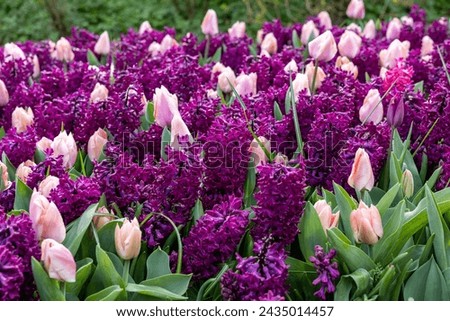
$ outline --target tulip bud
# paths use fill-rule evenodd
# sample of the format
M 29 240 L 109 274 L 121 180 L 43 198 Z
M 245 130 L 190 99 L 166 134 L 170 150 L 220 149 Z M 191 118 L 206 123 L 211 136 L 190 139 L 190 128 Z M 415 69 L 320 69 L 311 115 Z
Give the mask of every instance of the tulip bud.
M 221 63 L 220 62 L 216 62 L 213 67 L 211 71 L 211 73 L 212 75 L 216 73 L 220 73 L 225 70 L 226 67 Z
M 163 39 L 161 42 L 160 51 L 161 53 L 165 53 L 165 52 L 173 47 L 179 46 L 176 40 L 169 35 L 167 34 Z
M 87 148 L 88 156 L 89 157 L 91 161 L 98 160 L 103 150 L 104 145 L 107 143 L 107 134 L 103 129 L 99 128 L 89 139 Z
M 34 55 L 32 60 L 33 64 L 33 78 L 35 78 L 39 77 L 40 73 L 40 66 L 38 57 L 35 55 Z
M 264 38 L 261 43 L 261 51 L 264 51 L 271 55 L 275 54 L 277 52 L 278 48 L 277 40 L 272 32 L 267 34 L 266 34 Z
M 31 126 L 34 122 L 34 115 L 32 109 L 30 108 L 25 109 L 21 107 L 16 107 L 12 114 L 12 126 L 17 129 L 17 133 L 21 133 L 26 131 L 27 127 Z
M 292 59 L 284 68 L 284 71 L 289 74 L 290 73 L 297 73 L 298 71 L 298 67 L 296 62 Z
M 388 48 L 381 50 L 379 55 L 380 61 L 382 67 L 391 68 L 397 66 L 397 60 L 407 58 L 409 54 L 410 42 L 405 40 L 406 41 L 401 42 L 397 39 L 393 40 Z
M 236 77 L 234 71 L 229 67 L 227 67 L 219 74 L 218 79 L 218 86 L 220 90 L 224 93 L 228 93 L 232 92 L 232 86 L 236 87 Z
M 364 19 L 365 13 L 365 8 L 363 0 L 351 0 L 348 6 L 346 11 L 346 15 L 350 18 L 357 19 Z
M 381 217 L 379 212 L 376 206 L 372 205 L 369 208 L 362 200 L 359 205 L 358 209 L 352 211 L 350 215 L 350 221 L 351 227 L 353 231 L 354 237 L 356 242 L 368 244 L 372 245 L 377 243 L 379 239 L 383 236 L 383 229 Z
M 33 162 L 34 161 L 28 160 L 26 161 L 21 163 L 17 168 L 16 172 L 16 176 L 26 183 L 27 182 L 27 178 L 32 171 L 32 168 L 30 168 L 37 165 Z
M 242 22 L 238 21 L 234 23 L 231 28 L 228 29 L 228 33 L 231 39 L 232 38 L 241 38 L 245 37 L 246 30 L 246 26 L 245 22 Z
M 309 87 L 309 82 L 308 78 L 306 74 L 298 73 L 297 73 L 295 78 L 292 82 L 293 89 L 295 100 L 297 103 L 299 93 L 305 89 L 306 89 L 306 95 L 310 96 L 311 95 Z
M 216 90 L 212 89 L 208 89 L 207 92 L 207 97 L 211 99 L 216 99 L 218 98 L 218 94 Z
M 54 138 L 53 142 L 51 143 L 51 147 L 53 150 L 53 156 L 58 156 L 63 155 L 63 164 L 66 169 L 72 168 L 76 161 L 77 157 L 77 148 L 76 143 L 71 132 L 68 136 L 68 134 L 64 131 Z
M 60 182 L 59 178 L 51 175 L 49 175 L 43 180 L 41 182 L 38 187 L 38 190 L 40 194 L 47 198 L 49 197 L 52 190 L 59 186 Z
M 141 35 L 148 31 L 149 32 L 151 32 L 153 30 L 149 22 L 147 21 L 145 21 L 140 25 L 138 33 Z
M 187 142 L 191 143 L 193 142 L 193 138 L 187 126 L 181 117 L 182 116 L 178 113 L 174 115 L 174 116 L 171 123 L 171 139 L 170 146 L 175 149 L 178 149 L 182 143 Z
M 433 48 L 434 42 L 428 35 L 422 38 L 421 52 L 421 56 L 423 57 L 432 53 L 433 52 Z
M 339 211 L 333 214 L 331 206 L 324 200 L 320 200 L 320 201 L 315 202 L 314 207 L 318 215 L 323 228 L 325 233 L 327 233 L 327 230 L 333 228 L 337 226 L 340 214 L 340 212 Z
M 362 33 L 362 30 L 360 26 L 354 23 L 352 23 L 348 25 L 345 29 L 351 31 L 352 31 L 359 35 L 360 34 Z
M 9 101 L 9 94 L 5 84 L 1 79 L 0 82 L 0 107 L 7 105 Z
M 268 159 L 266 154 L 265 154 L 264 150 L 254 138 L 250 145 L 249 150 L 253 159 L 255 167 L 261 165 L 259 164 L 263 164 L 267 163 Z M 269 153 L 270 153 L 270 141 L 265 138 L 265 137 L 262 136 L 258 137 L 258 138 L 260 142 Z
M 318 67 L 317 70 L 314 87 L 315 90 L 321 87 L 321 86 L 323 82 L 326 77 L 326 75 L 321 67 Z M 308 79 L 310 87 L 312 87 L 312 85 L 314 78 L 315 66 L 313 62 L 311 62 L 306 66 L 305 71 L 305 73 Z
M 156 88 L 153 96 L 154 110 L 154 118 L 156 123 L 161 127 L 165 127 L 170 125 L 174 114 L 178 112 L 178 99 L 176 95 L 170 94 L 166 87 L 162 86 L 160 88 Z
M 25 59 L 25 55 L 21 48 L 14 43 L 6 43 L 4 46 L 4 58 L 5 62 L 11 61 L 12 60 L 16 60 Z
M 66 38 L 62 37 L 57 41 L 55 48 L 56 52 L 56 59 L 61 61 L 70 62 L 74 60 L 74 54 L 72 50 L 72 48 L 69 42 Z
M 321 11 L 317 16 L 319 20 L 320 26 L 321 26 L 326 30 L 328 30 L 332 28 L 332 22 L 329 13 L 326 11 Z
M 264 31 L 261 29 L 260 28 L 257 32 L 256 39 L 258 45 L 261 45 L 263 38 Z
M 42 151 L 44 151 L 44 152 L 49 149 L 51 149 L 52 140 L 51 140 L 46 137 L 42 137 L 36 144 L 36 147 Z
M 1 192 L 8 189 L 11 185 L 12 183 L 9 179 L 8 171 L 7 167 L 4 163 L 0 161 L 0 192 Z
M 350 176 L 348 178 L 348 184 L 352 187 L 357 191 L 360 191 L 364 189 L 369 191 L 373 188 L 374 184 L 374 176 L 369 156 L 363 148 L 359 148 L 356 153 Z
M 379 75 L 384 81 L 386 78 L 386 74 L 388 70 L 387 68 L 383 67 L 382 68 L 381 66 Z
M 98 102 L 102 102 L 107 100 L 109 91 L 108 90 L 105 86 L 97 82 L 93 90 L 90 95 L 90 99 L 89 101 L 94 103 Z
M 104 31 L 100 36 L 97 41 L 94 47 L 94 51 L 96 54 L 103 55 L 108 55 L 110 52 L 110 42 L 109 35 L 107 31 Z
M 310 20 L 302 26 L 301 35 L 300 39 L 302 43 L 306 45 L 307 44 L 311 38 L 315 38 L 319 35 L 319 31 L 316 27 L 313 21 Z
M 255 73 L 250 73 L 249 75 L 243 74 L 242 74 L 236 78 L 236 90 L 240 96 L 255 95 L 257 92 L 257 74 Z
M 114 217 L 113 213 L 108 211 L 106 207 L 103 206 L 97 210 L 97 213 L 102 214 L 104 215 L 95 215 L 93 219 L 93 221 L 94 225 L 97 230 L 101 229 L 106 224 L 114 219 Z
M 121 228 L 117 224 L 115 231 L 115 246 L 117 254 L 124 260 L 130 260 L 138 256 L 140 251 L 141 245 L 141 239 L 142 233 L 140 229 L 139 224 L 135 217 L 131 222 L 126 218 Z
M 362 39 L 357 34 L 352 31 L 346 30 L 343 35 L 342 35 L 338 44 L 339 53 L 343 56 L 345 56 L 352 59 L 356 57 L 358 54 L 360 50 L 362 42 Z
M 340 69 L 348 72 L 352 74 L 353 74 L 354 78 L 356 79 L 358 75 L 358 67 L 353 64 L 347 57 L 343 57 L 339 56 L 336 61 L 336 67 Z
M 41 245 L 41 253 L 42 251 L 41 260 L 43 261 L 45 269 L 48 273 L 50 278 L 60 281 L 69 282 L 75 282 L 76 278 L 76 264 L 73 256 L 69 250 L 63 245 L 52 239 L 45 239 Z
M 392 98 L 388 107 L 387 114 L 387 121 L 390 126 L 394 128 L 397 128 L 402 124 L 404 116 L 404 100 L 403 95 L 402 95 L 397 103 L 395 101 L 395 97 Z
M 414 180 L 411 171 L 410 172 L 407 168 L 403 173 L 402 177 L 401 182 L 404 195 L 408 198 L 410 198 L 414 193 Z
M 53 202 L 49 202 L 47 198 L 40 193 L 34 190 L 31 197 L 29 208 L 30 218 L 32 222 L 32 226 L 36 234 L 38 240 L 42 240 L 47 238 L 51 238 L 61 243 L 65 239 L 66 231 L 62 217 L 57 207 Z
M 359 111 L 359 118 L 362 123 L 373 122 L 376 126 L 376 124 L 380 123 L 383 117 L 383 107 L 380 95 L 377 89 L 371 89 L 366 96 L 362 105 Z
M 219 33 L 218 22 L 218 20 L 217 15 L 215 11 L 211 9 L 209 9 L 206 14 L 202 22 L 201 27 L 202 33 L 209 36 L 213 36 Z
M 337 48 L 335 40 L 332 33 L 328 30 L 317 37 L 313 40 L 308 43 L 308 49 L 311 57 L 319 61 L 323 61 L 327 62 L 334 58 L 337 52 Z
M 274 157 L 273 161 L 274 163 L 279 164 L 287 165 L 288 161 L 288 157 L 285 155 L 281 153 L 279 153 Z
M 374 39 L 376 36 L 376 27 L 374 22 L 371 18 L 366 24 L 363 31 L 363 36 L 368 39 Z
M 386 32 L 386 37 L 388 41 L 391 41 L 395 39 L 399 38 L 401 30 L 403 27 L 403 25 L 401 21 L 397 18 L 393 18 L 393 20 L 389 22 Z
M 149 45 L 148 50 L 152 57 L 154 57 L 161 53 L 161 46 L 160 44 L 156 42 L 153 42 Z
M 401 20 L 402 24 L 408 26 L 413 26 L 414 22 L 414 19 L 412 17 L 406 16 L 402 16 L 400 20 Z

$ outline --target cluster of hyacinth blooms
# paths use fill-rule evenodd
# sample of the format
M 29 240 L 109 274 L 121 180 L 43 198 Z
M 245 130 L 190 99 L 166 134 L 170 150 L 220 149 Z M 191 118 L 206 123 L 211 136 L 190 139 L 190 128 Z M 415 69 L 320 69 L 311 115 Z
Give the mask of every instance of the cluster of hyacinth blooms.
M 354 262 L 343 253 L 344 245 L 340 243 L 347 235 L 362 266 L 383 281 L 386 273 L 371 260 L 381 260 L 377 244 L 383 237 L 388 208 L 405 206 L 404 212 L 429 191 L 418 182 L 433 181 L 426 186 L 445 192 L 450 180 L 450 143 L 448 135 L 450 120 L 450 42 L 446 17 L 427 24 L 425 11 L 414 4 L 409 15 L 387 21 L 364 21 L 364 2 L 351 0 L 346 13 L 355 22 L 345 27 L 334 26 L 328 12 L 322 12 L 302 23 L 284 26 L 278 21 L 264 23 L 255 41 L 246 34 L 245 22 L 237 22 L 226 32 L 219 32 L 217 14 L 209 9 L 202 23 L 202 37 L 189 33 L 177 38 L 174 29 L 154 30 L 148 22 L 112 41 L 106 31 L 99 36 L 75 27 L 66 39 L 6 44 L 0 49 L 0 156 L 0 299 L 7 300 L 78 298 L 142 299 L 143 294 L 152 298 L 179 299 L 184 293 L 150 292 L 153 278 L 164 277 L 152 273 L 152 264 L 169 264 L 167 275 L 186 276 L 199 299 L 245 300 L 332 299 L 341 275 L 356 271 Z M 300 262 L 306 266 L 309 294 L 292 288 L 290 268 Z M 123 267 L 116 272 L 122 283 L 100 277 L 104 255 Z M 79 282 L 79 271 L 90 266 L 93 281 L 82 292 L 69 284 Z M 41 290 L 43 274 L 59 282 L 44 298 Z M 445 194 L 435 194 L 438 209 L 445 204 Z M 409 156 L 394 153 L 404 146 Z M 371 295 L 383 295 L 375 285 Z

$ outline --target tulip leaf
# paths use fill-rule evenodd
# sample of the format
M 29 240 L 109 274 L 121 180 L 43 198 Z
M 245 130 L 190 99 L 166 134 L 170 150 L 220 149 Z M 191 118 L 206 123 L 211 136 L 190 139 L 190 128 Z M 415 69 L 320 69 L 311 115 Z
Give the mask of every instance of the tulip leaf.
M 39 261 L 37 261 L 33 256 L 31 259 L 33 275 L 41 301 L 65 301 L 64 293 L 60 290 L 58 281 L 50 278 L 47 273 L 44 269 Z
M 5 130 L 3 126 L 1 127 L 0 128 L 0 140 L 4 138 L 3 137 L 5 136 Z
M 344 232 L 350 239 L 350 241 L 354 241 L 352 230 L 350 224 L 350 215 L 353 210 L 357 208 L 357 204 L 349 195 L 342 186 L 335 183 L 333 183 L 337 202 L 340 213 L 340 222 L 342 223 Z
M 90 276 L 93 269 L 93 260 L 90 258 L 86 258 L 76 263 L 77 264 L 76 281 L 72 283 L 67 283 L 66 287 L 67 293 L 74 294 L 72 295 L 78 296 L 78 295 L 82 289 L 83 286 Z
M 390 188 L 391 188 L 396 184 L 401 183 L 401 179 L 402 175 L 401 165 L 399 160 L 395 154 L 396 153 L 391 153 L 390 162 L 389 175 L 390 173 Z
M 302 45 L 298 34 L 296 30 L 293 30 L 292 35 L 292 43 L 295 49 L 296 48 L 300 48 Z
M 423 92 L 424 82 L 423 80 L 414 84 L 414 91 L 415 93 L 419 92 L 421 93 Z
M 290 286 L 290 290 L 289 297 L 293 300 L 314 300 L 315 298 L 312 294 L 317 290 L 316 286 L 312 285 L 312 281 L 317 277 L 317 273 L 313 265 L 313 264 L 301 261 L 292 257 L 287 257 L 286 263 L 289 267 L 288 272 L 288 280 L 287 282 Z
M 255 161 L 251 159 L 248 164 L 248 168 L 246 180 L 244 186 L 244 207 L 247 208 L 251 207 L 255 202 L 253 194 L 256 184 L 256 170 L 254 162 Z
M 113 220 L 104 225 L 101 229 L 97 231 L 97 233 L 101 248 L 108 252 L 112 252 L 113 253 L 116 251 L 115 246 L 115 229 L 120 220 Z
M 400 184 L 398 183 L 397 183 L 387 191 L 385 195 L 379 201 L 376 206 L 382 217 L 390 206 L 396 197 L 400 188 Z
M 396 271 L 395 266 L 391 265 L 386 268 L 382 277 L 378 283 L 376 287 L 380 288 L 379 289 L 379 299 L 382 300 L 388 300 L 391 298 L 393 287 L 395 284 Z
M 336 291 L 333 298 L 337 301 L 341 301 L 353 299 L 359 297 L 365 293 L 369 290 L 372 284 L 372 279 L 369 272 L 364 269 L 360 268 L 348 275 L 342 276 L 336 288 Z M 350 297 L 351 290 L 356 287 L 354 292 L 351 298 Z
M 167 253 L 163 251 L 159 247 L 155 250 L 154 250 L 147 260 L 147 279 L 151 279 L 165 275 L 171 274 L 169 262 L 169 257 Z
M 155 286 L 163 288 L 171 292 L 176 294 L 181 295 L 185 294 L 187 290 L 192 276 L 191 274 L 187 275 L 183 274 L 168 274 L 151 279 L 142 281 L 140 284 L 148 286 Z
M 87 60 L 90 66 L 91 65 L 96 66 L 100 66 L 100 62 L 94 53 L 89 49 L 87 52 Z
M 68 231 L 65 239 L 63 243 L 71 252 L 73 256 L 75 256 L 80 246 L 82 240 L 86 232 L 89 227 L 93 217 L 94 217 L 96 210 L 98 204 L 96 203 L 89 206 L 81 216 L 81 217 L 76 220 L 72 226 Z
M 193 209 L 193 219 L 194 223 L 200 219 L 204 214 L 204 211 L 202 202 L 199 197 L 197 200 Z
M 38 164 L 42 162 L 46 159 L 46 156 L 44 152 L 38 148 L 37 148 L 34 154 L 34 161 L 37 165 Z
M 145 114 L 145 118 L 147 121 L 149 125 L 151 125 L 155 122 L 154 111 L 154 104 L 151 100 L 150 102 L 148 102 L 146 107 Z
M 437 168 L 426 182 L 424 186 L 422 186 L 418 192 L 416 194 L 413 201 L 414 204 L 417 204 L 424 198 L 425 194 L 425 186 L 427 186 L 431 189 L 434 187 L 438 180 L 442 171 L 442 167 L 438 167 L 440 168 Z
M 30 200 L 33 192 L 21 179 L 17 178 L 16 181 L 16 186 L 14 204 L 14 210 L 22 210 L 29 211 Z
M 316 245 L 320 245 L 322 248 L 326 248 L 327 238 L 323 228 L 317 212 L 313 206 L 309 201 L 306 205 L 304 213 L 300 221 L 299 227 L 300 231 L 299 236 L 299 245 L 305 259 L 309 261 L 310 257 L 314 256 L 315 252 L 314 249 Z
M 423 183 L 420 175 L 414 160 L 408 148 L 410 144 L 410 139 L 412 132 L 412 126 L 411 126 L 408 134 L 408 138 L 403 143 L 400 136 L 397 130 L 394 131 L 393 140 L 393 149 L 394 153 L 399 161 L 400 168 L 404 170 L 403 165 L 406 165 L 406 169 L 410 170 L 413 176 L 414 184 L 414 191 L 418 191 L 422 187 Z
M 112 285 L 98 292 L 91 295 L 86 298 L 86 301 L 115 301 L 123 292 L 124 291 L 120 286 L 116 285 Z
M 435 237 L 435 234 L 431 234 L 426 243 L 423 251 L 419 260 L 419 265 L 422 265 L 430 259 L 432 252 L 433 245 Z
M 8 177 L 10 181 L 14 181 L 16 178 L 16 174 L 15 176 L 16 170 L 16 169 L 14 165 L 11 162 L 5 152 L 3 152 L 2 155 L 2 162 L 6 165 L 8 173 Z
M 161 138 L 161 151 L 160 151 L 162 159 L 167 161 L 167 159 L 166 146 L 170 145 L 171 135 L 171 133 L 167 127 L 164 127 L 163 132 Z
M 145 280 L 146 274 L 146 267 L 147 253 L 145 248 L 141 253 L 137 259 L 133 259 L 131 266 L 130 273 L 137 284 Z
M 337 252 L 338 257 L 346 264 L 350 272 L 353 272 L 360 268 L 365 269 L 369 271 L 376 268 L 375 264 L 369 256 L 363 251 L 359 248 L 351 244 L 350 240 L 337 228 L 333 228 L 328 231 L 328 238 L 333 248 L 335 248 Z
M 275 100 L 274 105 L 274 116 L 277 121 L 281 120 L 283 119 L 283 115 L 279 105 Z
M 222 47 L 219 47 L 214 54 L 211 60 L 211 61 L 216 62 L 220 62 L 222 54 Z
M 161 287 L 155 286 L 149 286 L 141 284 L 135 284 L 131 283 L 126 286 L 126 291 L 140 294 L 144 296 L 148 297 L 148 299 L 153 299 L 174 300 L 187 300 L 187 298 L 175 293 Z
M 213 292 L 220 284 L 222 277 L 229 268 L 228 264 L 224 264 L 224 265 L 217 275 L 213 278 L 211 278 L 204 282 L 200 288 L 197 295 L 197 301 L 203 301 L 207 298 L 209 293 Z

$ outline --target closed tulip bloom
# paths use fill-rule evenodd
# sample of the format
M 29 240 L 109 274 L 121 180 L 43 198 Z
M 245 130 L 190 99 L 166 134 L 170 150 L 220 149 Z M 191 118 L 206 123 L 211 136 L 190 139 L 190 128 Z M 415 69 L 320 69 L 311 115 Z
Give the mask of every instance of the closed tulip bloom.
M 94 225 L 97 230 L 101 229 L 102 227 L 114 219 L 114 216 L 112 212 L 109 212 L 107 208 L 103 206 L 97 210 L 97 213 L 100 215 L 95 215 L 93 219 L 93 221 Z
M 406 169 L 403 174 L 402 177 L 401 182 L 404 195 L 408 198 L 410 198 L 414 193 L 414 179 L 412 173 L 407 169 Z
M 40 194 L 47 198 L 50 196 L 51 191 L 59 186 L 60 182 L 59 178 L 51 175 L 49 175 L 43 180 L 41 182 L 38 186 L 38 190 Z
M 9 179 L 8 171 L 7 167 L 4 163 L 0 161 L 0 169 L 1 173 L 0 178 L 0 192 L 5 190 L 9 188 L 10 187 L 12 183 Z
M 62 155 L 63 157 L 63 164 L 66 169 L 72 168 L 76 161 L 77 157 L 77 148 L 76 143 L 71 132 L 69 135 L 64 131 L 54 138 L 53 142 L 51 143 L 51 147 L 53 150 L 53 156 L 57 156 Z
M 98 160 L 102 152 L 104 147 L 107 142 L 107 134 L 103 129 L 99 128 L 89 139 L 87 148 L 88 156 L 89 157 L 91 161 Z
M 257 44 L 260 45 L 262 43 L 264 31 L 261 29 L 260 28 L 257 32 L 256 37 Z
M 166 35 L 161 42 L 160 51 L 161 53 L 165 53 L 165 52 L 173 47 L 179 46 L 176 40 L 172 37 L 170 35 Z
M 21 163 L 17 168 L 16 172 L 16 176 L 26 183 L 29 175 L 32 171 L 32 167 L 36 166 L 36 165 L 33 161 L 29 160 L 26 161 Z
M 218 22 L 218 20 L 217 15 L 215 11 L 211 9 L 209 9 L 206 14 L 202 22 L 201 27 L 202 33 L 209 36 L 213 36 L 219 33 Z
M 102 102 L 107 100 L 109 92 L 107 88 L 103 84 L 97 83 L 96 84 L 93 90 L 90 95 L 90 100 L 88 101 L 96 103 L 97 102 Z
M 359 148 L 356 153 L 350 176 L 348 178 L 348 184 L 356 190 L 360 191 L 364 189 L 369 191 L 373 188 L 374 184 L 374 176 L 369 156 L 363 148 Z
M 284 71 L 287 73 L 297 73 L 298 71 L 298 67 L 296 61 L 292 59 L 284 68 Z
M 360 26 L 354 23 L 352 23 L 350 24 L 344 29 L 352 31 L 359 35 L 362 33 L 362 30 Z
M 97 41 L 94 47 L 94 51 L 96 54 L 103 55 L 108 55 L 110 52 L 110 40 L 109 35 L 107 31 L 104 31 L 100 36 Z
M 366 96 L 362 105 L 359 111 L 359 120 L 363 123 L 373 122 L 375 125 L 381 122 L 383 117 L 383 106 L 381 101 L 381 97 L 377 89 L 371 89 Z
M 346 15 L 350 18 L 357 19 L 364 19 L 365 15 L 365 8 L 363 0 L 351 0 L 348 6 L 346 11 Z
M 389 22 L 386 32 L 386 37 L 388 41 L 391 41 L 395 39 L 399 38 L 401 30 L 403 27 L 403 25 L 401 21 L 397 18 L 393 18 L 393 20 Z
M 279 153 L 274 157 L 273 161 L 274 163 L 279 164 L 287 165 L 287 164 L 289 160 L 287 156 L 281 153 Z
M 263 164 L 267 163 L 268 159 L 267 155 L 265 154 L 264 150 L 256 140 L 254 138 L 250 145 L 249 150 L 253 159 L 255 167 L 261 165 L 259 164 Z M 260 142 L 269 153 L 270 153 L 270 140 L 267 140 L 265 137 L 261 136 L 258 138 Z
M 410 42 L 406 40 L 402 42 L 397 39 L 393 40 L 388 48 L 381 50 L 379 55 L 380 59 L 380 63 L 382 67 L 388 68 L 392 68 L 396 66 L 398 60 L 407 58 L 409 54 Z
M 76 282 L 76 264 L 73 256 L 69 250 L 63 245 L 52 239 L 45 239 L 41 245 L 41 261 L 43 261 L 45 269 L 48 273 L 50 278 L 60 281 L 67 282 Z
M 292 82 L 293 90 L 295 98 L 295 101 L 298 101 L 298 96 L 300 92 L 306 89 L 306 93 L 309 97 L 311 95 L 309 87 L 309 82 L 308 78 L 306 74 L 298 73 L 297 73 L 295 78 Z
M 236 77 L 234 71 L 229 67 L 227 67 L 219 74 L 218 79 L 218 86 L 220 90 L 224 93 L 231 93 L 232 91 L 232 86 L 236 87 Z
M 191 143 L 193 142 L 193 138 L 187 126 L 181 117 L 182 116 L 178 113 L 174 115 L 174 116 L 171 123 L 171 138 L 170 145 L 171 147 L 176 149 L 180 147 L 181 146 L 183 142 L 187 142 Z
M 363 36 L 368 39 L 374 39 L 376 36 L 376 27 L 374 22 L 371 18 L 366 24 L 363 31 Z
M 397 103 L 395 100 L 395 97 L 392 98 L 387 111 L 387 120 L 388 124 L 395 128 L 397 128 L 402 124 L 404 117 L 404 99 L 402 95 L 400 99 Z
M 337 48 L 335 40 L 333 34 L 328 30 L 317 37 L 313 40 L 309 42 L 308 47 L 309 52 L 311 57 L 319 61 L 323 61 L 327 62 L 334 58 L 337 52 Z
M 154 57 L 161 53 L 161 44 L 157 42 L 153 42 L 149 45 L 148 50 L 149 54 L 150 53 L 152 57 Z
M 278 48 L 277 40 L 272 32 L 267 34 L 266 34 L 264 38 L 261 43 L 261 51 L 264 51 L 271 55 L 275 54 L 277 52 Z
M 124 260 L 130 260 L 138 256 L 140 251 L 141 245 L 141 241 L 142 233 L 140 229 L 139 224 L 135 217 L 131 222 L 126 218 L 123 224 L 119 229 L 119 225 L 116 226 L 115 233 L 115 246 L 117 254 Z
M 414 19 L 412 17 L 406 16 L 402 16 L 401 19 L 400 19 L 403 24 L 409 26 L 413 26 L 414 22 Z
M 432 53 L 433 51 L 434 41 L 427 35 L 422 38 L 421 51 L 421 56 L 423 57 Z
M 339 53 L 343 56 L 345 56 L 352 59 L 356 57 L 358 54 L 360 50 L 362 42 L 362 39 L 355 32 L 348 30 L 346 30 L 343 35 L 342 35 L 338 44 Z
M 301 35 L 300 39 L 302 43 L 306 45 L 307 44 L 311 38 L 315 38 L 319 35 L 319 31 L 316 27 L 313 21 L 310 20 L 302 26 Z
M 25 55 L 21 48 L 14 43 L 6 43 L 4 46 L 4 58 L 5 62 L 11 61 L 12 60 L 16 60 L 25 59 Z
M 151 32 L 153 30 L 149 22 L 147 21 L 143 21 L 145 22 L 142 22 L 139 28 L 138 34 L 139 33 L 141 35 L 148 31 L 149 32 Z
M 31 126 L 34 122 L 34 115 L 32 109 L 30 108 L 25 109 L 21 107 L 16 107 L 12 114 L 12 126 L 17 129 L 17 133 L 21 133 L 26 131 L 27 127 Z
M 327 230 L 333 228 L 337 226 L 340 214 L 340 212 L 339 211 L 333 214 L 331 206 L 324 200 L 318 200 L 314 205 L 314 207 L 318 215 L 323 228 L 326 234 Z
M 327 30 L 331 29 L 332 27 L 332 22 L 329 13 L 326 11 L 321 11 L 317 16 L 319 20 L 320 26 L 321 26 Z
M 231 28 L 228 29 L 228 33 L 231 39 L 232 38 L 241 38 L 245 37 L 246 31 L 246 26 L 245 22 L 242 22 L 238 21 L 234 23 Z
M 66 38 L 62 37 L 57 41 L 55 48 L 56 52 L 56 59 L 61 61 L 70 62 L 74 60 L 74 54 L 72 50 L 72 48 L 69 42 Z
M 9 100 L 9 94 L 5 84 L 1 79 L 0 81 L 0 107 L 2 107 L 8 104 Z
M 33 64 L 33 78 L 35 78 L 39 77 L 40 73 L 40 67 L 39 60 L 37 56 L 38 55 L 34 55 L 32 60 Z
M 178 99 L 176 95 L 172 94 L 168 91 L 166 87 L 162 86 L 160 88 L 156 88 L 153 96 L 154 110 L 154 117 L 155 121 L 159 126 L 163 127 L 170 126 L 174 113 L 178 113 Z
M 247 75 L 246 74 L 242 74 L 236 78 L 236 90 L 239 94 L 241 96 L 255 95 L 257 92 L 257 74 L 255 73 L 251 73 Z
M 42 137 L 36 144 L 36 147 L 42 151 L 44 151 L 44 152 L 49 149 L 51 149 L 52 140 L 51 140 L 46 137 Z
M 318 67 L 317 70 L 315 81 L 314 89 L 316 89 L 320 88 L 323 82 L 326 77 L 325 73 L 321 67 Z M 308 79 L 310 87 L 312 87 L 312 85 L 314 77 L 315 67 L 313 62 L 311 62 L 306 66 L 305 71 L 305 73 Z
M 31 197 L 29 208 L 30 218 L 32 222 L 32 226 L 36 234 L 38 240 L 42 240 L 47 238 L 51 238 L 61 243 L 65 239 L 66 231 L 62 217 L 57 207 L 53 202 L 49 202 L 47 198 L 40 193 L 34 190 Z
M 358 75 L 358 67 L 351 62 L 347 57 L 338 57 L 336 61 L 336 67 L 342 70 L 343 70 L 348 72 L 354 75 L 352 76 L 356 79 Z
M 208 89 L 207 92 L 207 97 L 211 99 L 216 99 L 218 98 L 218 94 L 216 90 L 212 89 Z
M 379 239 L 383 236 L 383 229 L 381 217 L 379 212 L 376 206 L 372 205 L 369 208 L 362 200 L 359 205 L 358 209 L 352 211 L 350 215 L 350 221 L 351 227 L 353 231 L 354 237 L 356 242 L 361 243 L 372 245 L 377 243 Z
M 211 73 L 212 77 L 214 73 L 220 73 L 225 70 L 226 67 L 221 63 L 220 62 L 216 62 L 212 68 Z

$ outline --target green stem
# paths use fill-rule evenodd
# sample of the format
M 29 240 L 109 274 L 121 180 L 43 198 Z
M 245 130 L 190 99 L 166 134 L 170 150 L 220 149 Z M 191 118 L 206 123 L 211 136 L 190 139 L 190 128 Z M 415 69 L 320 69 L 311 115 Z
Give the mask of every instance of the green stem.
M 123 269 L 123 273 L 122 277 L 124 281 L 126 287 L 128 284 L 129 273 L 130 265 L 130 260 L 125 260 Z
M 182 265 L 182 261 L 183 251 L 181 237 L 178 229 L 174 222 L 167 216 L 161 213 L 155 213 L 153 214 L 159 215 L 166 219 L 172 226 L 173 227 L 177 237 L 178 249 L 178 255 L 177 262 L 176 273 L 181 273 Z
M 433 124 L 430 129 L 426 134 L 425 136 L 422 140 L 419 145 L 416 149 L 412 155 L 412 158 L 414 158 L 417 153 L 420 149 L 423 144 L 428 137 L 429 136 L 436 125 L 440 118 L 437 118 Z
M 447 68 L 445 61 L 440 50 L 439 46 L 438 45 L 437 50 L 439 55 L 445 72 L 447 77 L 448 82 L 450 85 L 450 75 Z
M 318 61 L 316 58 L 315 62 L 313 78 L 311 86 L 311 95 L 313 96 L 315 93 L 315 85 L 317 76 L 318 68 Z
M 83 157 L 81 153 L 81 151 L 79 152 L 80 160 L 80 161 L 82 173 L 85 176 L 87 176 L 85 166 Z
M 204 55 L 205 55 L 205 59 L 207 59 L 209 54 L 210 44 L 210 36 L 208 35 L 206 35 L 206 39 L 207 41 L 206 43 Z
M 96 244 L 100 246 L 100 243 L 96 228 L 95 227 L 92 221 L 91 222 L 91 228 L 94 236 L 95 242 L 96 240 Z
M 60 287 L 63 294 L 64 298 L 66 297 L 66 282 L 62 281 L 61 280 Z
M 297 145 L 301 155 L 304 156 L 303 144 L 300 127 L 298 117 L 295 98 L 292 82 L 292 78 L 290 75 L 290 87 L 291 95 L 290 95 L 292 100 L 291 104 L 292 106 L 293 118 L 295 130 L 296 138 Z M 313 78 L 313 82 L 314 84 L 314 80 Z

